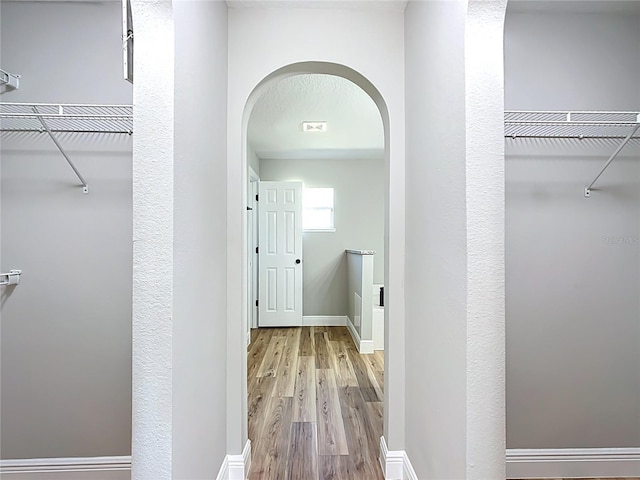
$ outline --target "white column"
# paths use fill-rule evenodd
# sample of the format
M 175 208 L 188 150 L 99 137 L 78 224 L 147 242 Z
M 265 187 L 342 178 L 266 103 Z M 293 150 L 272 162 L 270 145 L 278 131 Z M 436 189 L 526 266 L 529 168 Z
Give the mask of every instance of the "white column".
M 469 0 L 465 34 L 466 128 L 467 282 L 467 321 L 466 480 L 505 479 L 505 267 L 504 244 L 505 221 L 504 164 L 504 70 L 503 59 L 504 19 L 507 0 Z
M 172 327 L 173 305 L 173 140 L 174 116 L 173 109 L 174 87 L 174 45 L 172 4 L 170 0 L 133 0 L 135 37 L 134 80 L 133 195 L 133 339 L 132 480 L 170 480 L 172 475 Z

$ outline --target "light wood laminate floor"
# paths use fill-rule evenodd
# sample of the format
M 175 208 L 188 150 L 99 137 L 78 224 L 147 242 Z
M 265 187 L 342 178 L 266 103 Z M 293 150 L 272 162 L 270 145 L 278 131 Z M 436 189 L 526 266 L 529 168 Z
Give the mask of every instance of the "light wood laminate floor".
M 248 353 L 248 436 L 252 443 L 252 461 L 248 480 L 384 480 L 378 460 L 379 440 L 382 434 L 383 398 L 383 352 L 379 351 L 371 355 L 359 355 L 346 327 L 303 327 L 299 328 L 265 328 L 253 330 Z

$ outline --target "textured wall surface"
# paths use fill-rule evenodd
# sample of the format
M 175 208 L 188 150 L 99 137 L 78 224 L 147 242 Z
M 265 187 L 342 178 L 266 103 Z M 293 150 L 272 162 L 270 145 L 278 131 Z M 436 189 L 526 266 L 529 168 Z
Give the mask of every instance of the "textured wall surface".
M 134 75 L 134 105 L 133 185 L 133 401 L 132 480 L 168 480 L 172 478 L 173 339 L 174 287 L 174 97 L 174 42 L 173 13 L 170 1 L 149 2 L 143 0 L 132 2 L 136 33 Z
M 507 365 L 507 447 L 512 448 L 555 448 L 640 447 L 640 303 L 640 250 L 637 243 L 640 230 L 640 144 L 630 144 L 599 179 L 596 191 L 586 200 L 583 192 L 619 144 L 619 140 L 508 140 L 506 165 Z M 505 34 L 505 89 L 507 109 L 640 110 L 640 16 L 636 14 L 508 13 Z
M 127 455 L 131 452 L 131 157 L 132 139 L 127 135 L 87 134 L 61 134 L 58 139 L 89 184 L 89 194 L 84 196 L 74 173 L 46 133 L 3 134 L 1 140 L 2 196 L 0 200 L 2 224 L 2 272 L 15 268 L 23 270 L 20 286 L 0 288 L 2 294 L 1 359 L 1 453 L 3 459 Z M 2 102 L 39 102 L 132 104 L 132 86 L 122 78 L 120 5 L 116 3 L 1 2 L 1 68 L 22 75 L 19 90 L 2 93 Z
M 305 187 L 333 187 L 335 204 L 335 232 L 303 232 L 304 276 L 303 280 L 304 300 L 304 315 L 348 315 L 348 298 L 346 249 L 375 250 L 376 254 L 374 260 L 374 283 L 384 283 L 384 159 L 357 160 L 353 159 L 334 160 L 261 160 L 261 180 L 302 180 Z
M 483 2 L 469 1 L 465 35 L 466 125 L 466 199 L 467 273 L 466 392 L 467 402 L 466 425 L 466 480 L 478 480 L 505 477 L 505 257 L 505 195 L 504 136 L 503 129 L 504 95 L 503 34 L 507 0 L 492 0 Z

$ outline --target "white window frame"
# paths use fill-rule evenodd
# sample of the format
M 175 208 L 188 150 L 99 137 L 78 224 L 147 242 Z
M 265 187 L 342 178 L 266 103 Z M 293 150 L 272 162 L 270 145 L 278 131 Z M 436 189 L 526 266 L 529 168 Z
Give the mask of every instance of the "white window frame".
M 335 232 L 335 189 L 332 187 L 305 187 L 303 190 L 303 207 L 302 211 L 303 223 L 303 232 Z M 308 212 L 313 210 L 320 211 L 330 211 L 331 225 L 324 228 L 307 228 L 305 225 L 305 219 Z M 305 201 L 306 196 L 305 192 L 311 190 L 331 190 L 331 202 L 324 205 L 315 205 L 309 206 L 308 201 Z

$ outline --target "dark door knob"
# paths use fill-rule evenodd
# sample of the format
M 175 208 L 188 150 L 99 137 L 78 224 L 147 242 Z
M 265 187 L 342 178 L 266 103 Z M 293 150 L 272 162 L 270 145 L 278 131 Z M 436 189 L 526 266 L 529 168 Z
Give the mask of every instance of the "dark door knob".
M 296 259 L 295 262 L 296 264 L 300 264 L 301 263 L 301 259 Z

